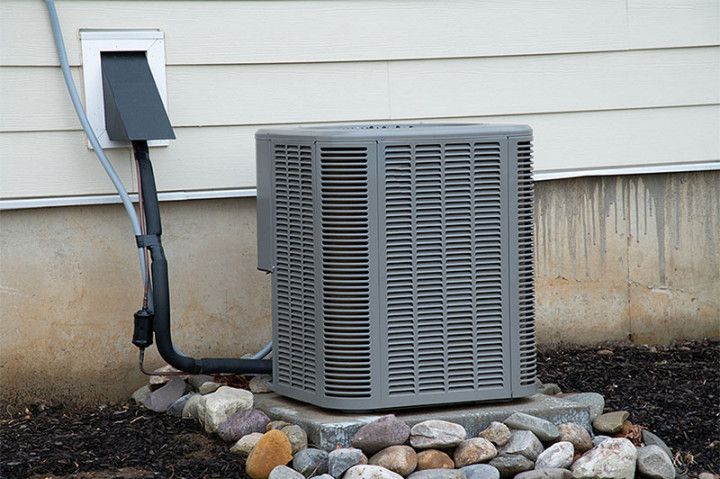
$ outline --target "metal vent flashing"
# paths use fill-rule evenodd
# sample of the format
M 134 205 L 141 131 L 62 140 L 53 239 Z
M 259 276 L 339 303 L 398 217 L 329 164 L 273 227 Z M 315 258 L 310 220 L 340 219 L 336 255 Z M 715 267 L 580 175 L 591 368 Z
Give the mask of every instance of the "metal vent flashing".
M 502 399 L 527 396 L 535 392 L 535 341 L 533 275 L 531 129 L 521 125 L 366 125 L 258 131 L 258 237 L 260 269 L 273 272 L 273 310 L 275 390 L 284 395 L 331 409 L 365 410 Z

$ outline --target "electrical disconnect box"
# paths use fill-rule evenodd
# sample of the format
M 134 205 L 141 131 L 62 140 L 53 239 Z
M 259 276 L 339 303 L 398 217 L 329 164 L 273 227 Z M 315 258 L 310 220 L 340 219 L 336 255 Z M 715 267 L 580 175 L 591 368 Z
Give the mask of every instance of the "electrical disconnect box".
M 533 187 L 531 165 L 531 128 L 517 125 L 445 124 L 411 124 L 403 125 L 358 125 L 262 130 L 257 133 L 258 215 L 259 268 L 272 273 L 274 389 L 280 394 L 327 408 L 361 410 L 505 399 L 532 395 L 536 389 L 533 259 Z

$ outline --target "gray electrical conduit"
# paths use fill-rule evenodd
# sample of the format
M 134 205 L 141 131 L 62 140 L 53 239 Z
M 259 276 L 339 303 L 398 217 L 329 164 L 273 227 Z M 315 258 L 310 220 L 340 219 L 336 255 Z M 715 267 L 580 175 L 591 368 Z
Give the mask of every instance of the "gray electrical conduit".
M 81 125 L 91 144 L 97 157 L 118 193 L 131 223 L 135 235 L 139 237 L 142 233 L 139 220 L 133 204 L 122 182 L 101 146 L 89 122 L 73 79 L 67 57 L 65 46 L 54 0 L 45 0 L 50 20 L 54 41 L 65 83 L 71 100 Z M 146 262 L 143 248 L 138 248 L 138 253 L 142 278 L 144 287 L 148 279 L 146 273 Z M 260 359 L 265 357 L 272 351 L 272 342 L 270 341 L 258 352 L 250 356 L 250 359 Z

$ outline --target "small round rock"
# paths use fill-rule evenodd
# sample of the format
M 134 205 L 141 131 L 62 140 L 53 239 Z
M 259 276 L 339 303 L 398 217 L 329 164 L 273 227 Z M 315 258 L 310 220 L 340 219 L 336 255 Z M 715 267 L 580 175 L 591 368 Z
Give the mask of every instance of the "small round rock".
M 660 446 L 653 445 L 642 447 L 637 449 L 637 464 L 638 472 L 644 477 L 652 479 L 673 479 L 676 474 L 675 468 L 665 452 Z
M 367 464 L 368 460 L 361 450 L 356 448 L 339 448 L 330 452 L 328 458 L 328 471 L 330 475 L 336 478 L 340 478 L 345 471 L 356 465 Z
M 466 476 L 464 472 L 458 469 L 433 469 L 429 470 L 417 471 L 408 476 L 408 479 L 466 479 Z
M 382 467 L 374 465 L 357 465 L 350 468 L 342 477 L 344 479 L 402 479 L 403 476 Z
M 561 441 L 550 446 L 538 456 L 536 460 L 535 469 L 565 469 L 570 467 L 573 462 L 574 455 L 575 453 L 573 444 L 566 441 Z
M 511 439 L 511 431 L 506 425 L 500 422 L 492 421 L 488 427 L 479 433 L 479 437 L 487 439 L 497 446 L 504 446 Z
M 478 437 L 465 440 L 458 445 L 453 454 L 454 465 L 459 468 L 470 465 L 489 461 L 497 455 L 497 451 L 494 445 L 488 440 L 482 437 Z
M 476 464 L 468 466 L 462 467 L 460 470 L 465 473 L 466 479 L 500 479 L 500 474 L 498 470 L 494 467 L 488 464 Z
M 520 473 L 531 470 L 534 466 L 534 462 L 520 454 L 502 454 L 492 459 L 489 464 L 499 470 L 501 478 L 507 478 L 512 477 Z
M 284 427 L 280 430 L 287 436 L 292 448 L 292 453 L 295 454 L 304 449 L 308 447 L 308 440 L 307 433 L 301 427 L 297 425 L 292 424 Z
M 284 465 L 281 465 L 274 468 L 270 473 L 268 479 L 305 479 L 305 476 L 294 470 Z
M 405 443 L 410 435 L 410 430 L 409 426 L 395 417 L 395 415 L 389 414 L 381 417 L 361 427 L 352 437 L 351 443 L 354 448 L 360 449 L 368 454 L 373 454 L 387 447 L 394 445 L 401 445 Z
M 422 450 L 417 455 L 417 470 L 442 469 L 454 469 L 455 465 L 453 460 L 447 453 L 434 449 Z
M 259 433 L 255 432 L 242 437 L 230 448 L 230 452 L 242 456 L 248 456 L 257 443 L 263 435 L 263 433 Z
M 572 479 L 573 477 L 572 473 L 566 469 L 543 469 L 539 470 L 526 471 L 515 476 L 515 479 Z
M 593 442 L 591 437 L 587 430 L 582 426 L 576 423 L 564 423 L 558 426 L 560 433 L 559 441 L 563 441 L 570 442 L 573 446 L 576 452 L 582 453 L 592 448 L 593 446 Z
M 305 476 L 321 474 L 328 472 L 328 459 L 329 455 L 326 451 L 314 448 L 306 448 L 296 453 L 293 458 L 292 465 L 293 469 Z
M 368 464 L 373 465 L 377 465 L 386 468 L 403 476 L 407 476 L 415 470 L 418 464 L 417 455 L 413 448 L 403 445 L 395 445 L 384 449 L 378 452 L 368 460 Z
M 467 434 L 465 428 L 458 424 L 441 420 L 428 420 L 415 424 L 410 430 L 410 445 L 417 449 L 442 448 L 450 448 L 456 446 L 466 439 Z

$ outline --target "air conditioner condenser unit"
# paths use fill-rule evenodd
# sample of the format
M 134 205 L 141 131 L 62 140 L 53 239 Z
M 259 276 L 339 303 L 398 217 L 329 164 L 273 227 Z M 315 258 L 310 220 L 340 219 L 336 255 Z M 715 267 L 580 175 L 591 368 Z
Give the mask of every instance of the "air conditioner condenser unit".
M 256 135 L 258 190 L 258 268 L 272 273 L 273 357 L 273 387 L 279 394 L 330 409 L 363 410 L 508 399 L 536 393 L 533 245 L 533 187 L 531 165 L 532 129 L 519 125 L 455 124 L 409 124 L 401 125 L 350 125 L 260 130 Z

